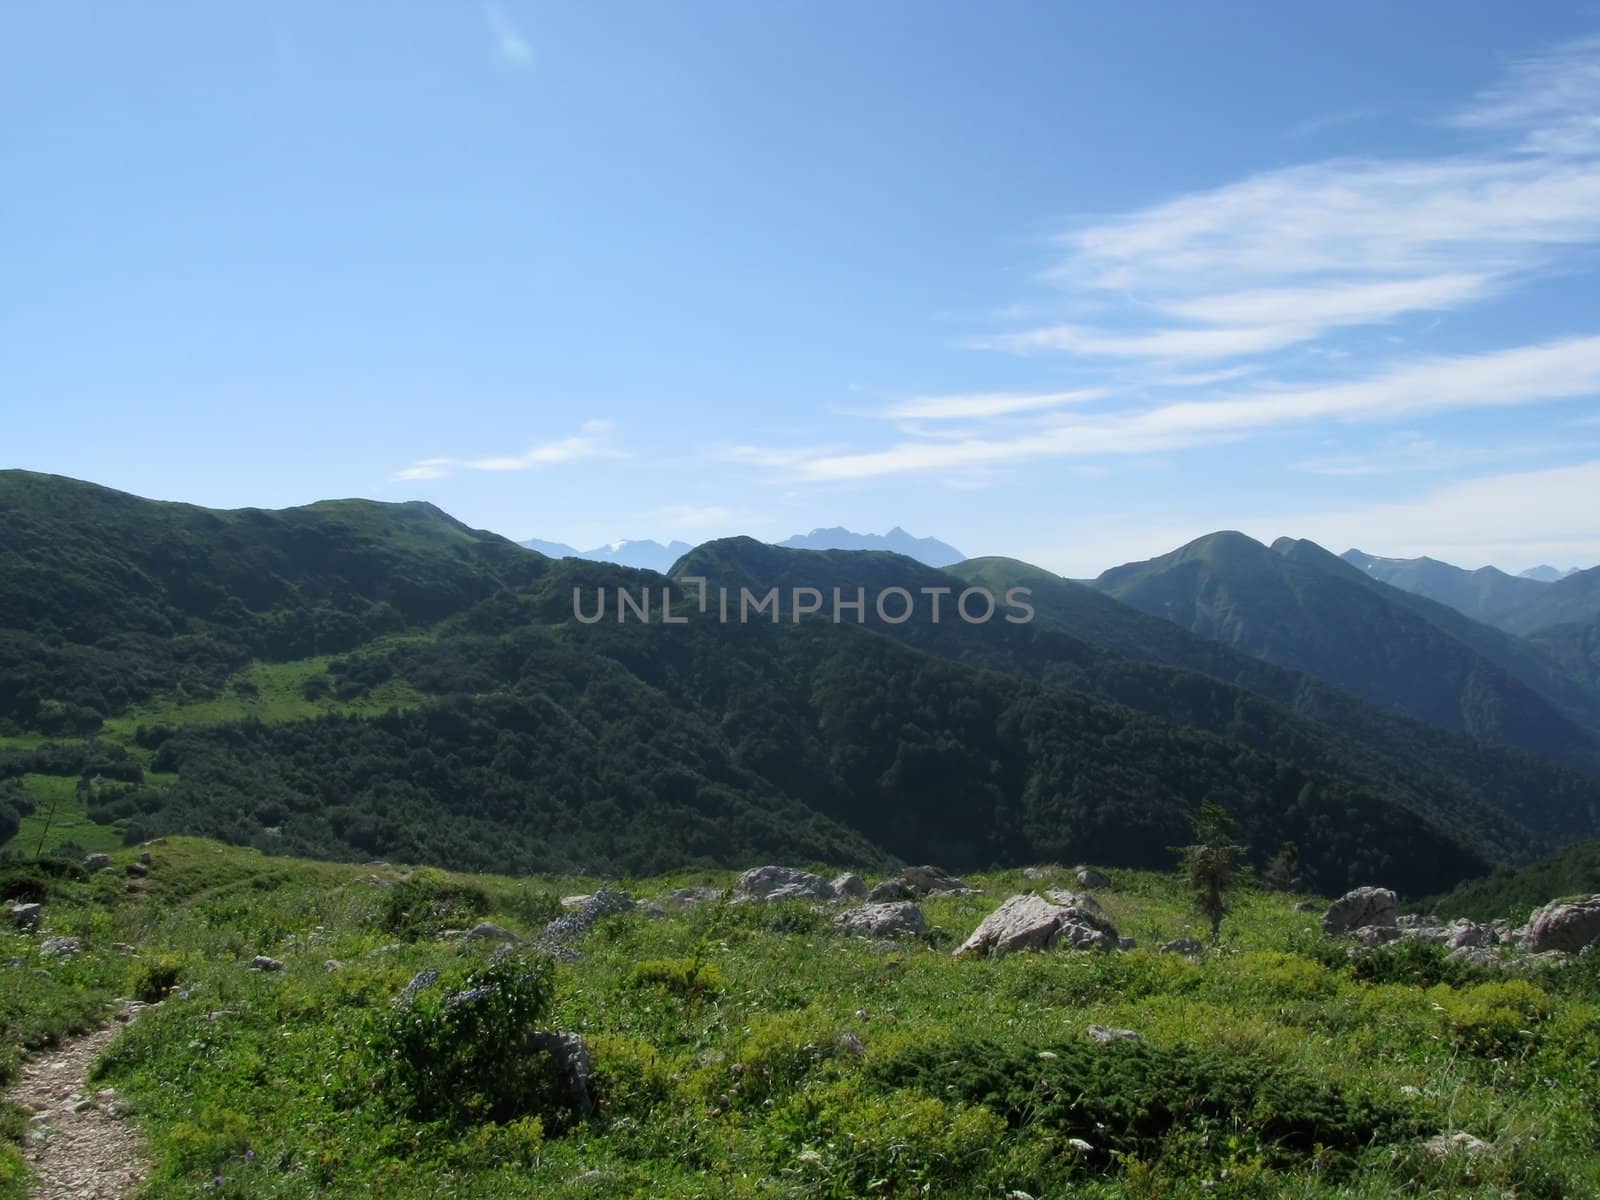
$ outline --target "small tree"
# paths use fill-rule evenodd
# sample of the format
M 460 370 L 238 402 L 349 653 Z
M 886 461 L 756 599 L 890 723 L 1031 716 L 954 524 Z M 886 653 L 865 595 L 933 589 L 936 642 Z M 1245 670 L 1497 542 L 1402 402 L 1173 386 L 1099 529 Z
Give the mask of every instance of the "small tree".
M 1196 839 L 1195 843 L 1183 848 L 1185 874 L 1197 911 L 1209 922 L 1213 946 L 1219 941 L 1221 923 L 1229 909 L 1225 898 L 1237 883 L 1241 874 L 1240 863 L 1244 848 L 1231 841 L 1232 817 L 1222 805 L 1214 801 L 1206 801 L 1191 819 Z
M 1298 881 L 1297 869 L 1298 861 L 1298 849 L 1293 841 L 1286 841 L 1275 856 L 1268 862 L 1262 880 L 1271 891 L 1288 892 L 1296 889 Z

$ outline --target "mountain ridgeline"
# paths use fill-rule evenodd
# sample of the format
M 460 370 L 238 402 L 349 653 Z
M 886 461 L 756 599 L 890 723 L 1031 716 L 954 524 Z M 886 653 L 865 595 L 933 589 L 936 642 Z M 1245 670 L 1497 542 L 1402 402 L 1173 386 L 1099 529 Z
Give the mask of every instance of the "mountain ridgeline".
M 1474 659 L 1440 686 L 1482 689 L 1484 699 L 1409 720 L 1321 670 L 1277 665 L 1226 635 L 1230 622 L 1192 631 L 1107 595 L 1007 560 L 973 560 L 945 572 L 889 552 L 790 550 L 734 538 L 693 549 L 673 572 L 756 588 L 1033 587 L 1034 621 L 881 621 L 869 605 L 860 622 L 786 611 L 742 623 L 698 612 L 694 588 L 606 562 L 546 558 L 424 505 L 337 501 L 277 512 L 212 510 L 148 501 L 73 480 L 0 471 L 0 778 L 44 794 L 93 773 L 86 816 L 129 840 L 190 831 L 279 852 L 431 862 L 469 869 L 643 871 L 777 859 L 877 866 L 913 859 L 961 868 L 1054 859 L 1165 867 L 1201 801 L 1226 803 L 1257 865 L 1293 840 L 1306 885 L 1327 891 L 1378 881 L 1421 895 L 1600 831 L 1600 782 L 1581 772 L 1593 737 L 1498 665 Z M 573 594 L 671 589 L 685 624 L 575 620 Z M 1401 604 L 1396 635 L 1434 652 L 1457 641 Z M 1309 592 L 1315 568 L 1251 543 Z M 1337 599 L 1311 608 L 1335 621 Z

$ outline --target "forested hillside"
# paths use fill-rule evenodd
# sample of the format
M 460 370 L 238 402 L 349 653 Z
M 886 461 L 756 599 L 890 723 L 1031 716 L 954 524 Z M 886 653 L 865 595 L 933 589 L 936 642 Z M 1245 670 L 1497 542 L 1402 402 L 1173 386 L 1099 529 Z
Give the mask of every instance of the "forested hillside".
M 1300 846 L 1304 883 L 1330 891 L 1375 880 L 1426 893 L 1596 829 L 1600 786 L 1546 762 L 1409 727 L 1384 747 L 1347 698 L 1348 728 L 1324 719 L 1342 709 L 1332 688 L 1315 717 L 1297 712 L 1288 675 L 1243 686 L 1099 647 L 1063 631 L 1064 610 L 1031 624 L 835 623 L 824 617 L 725 623 L 695 610 L 692 588 L 673 593 L 687 624 L 574 620 L 573 590 L 670 587 L 662 576 L 581 560 L 550 561 L 425 506 L 337 501 L 283 512 L 218 512 L 146 501 L 77 482 L 10 471 L 0 475 L 1 633 L 8 654 L 0 778 L 15 780 L 17 840 L 102 837 L 197 831 L 273 851 L 347 858 L 407 858 L 475 869 L 625 871 L 775 858 L 880 864 L 903 858 L 964 868 L 1053 858 L 1165 867 L 1202 800 L 1224 801 L 1258 865 L 1289 840 Z M 755 579 L 765 586 L 964 582 L 891 554 L 784 551 L 739 541 L 711 544 L 677 569 Z M 1162 638 L 1106 614 L 1121 638 Z

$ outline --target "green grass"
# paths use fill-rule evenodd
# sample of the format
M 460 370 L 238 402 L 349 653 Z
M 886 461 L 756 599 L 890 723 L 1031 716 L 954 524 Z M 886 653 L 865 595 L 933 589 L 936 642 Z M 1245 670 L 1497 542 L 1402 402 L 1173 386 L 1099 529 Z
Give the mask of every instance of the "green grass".
M 306 699 L 302 688 L 308 679 L 326 673 L 330 655 L 278 663 L 257 662 L 233 675 L 215 698 L 204 700 L 180 700 L 170 697 L 134 707 L 122 715 L 106 720 L 102 735 L 134 749 L 134 734 L 139 725 L 211 725 L 253 717 L 269 723 L 309 719 L 332 713 L 366 715 L 381 713 L 391 707 L 406 708 L 422 703 L 425 697 L 403 681 L 395 680 L 376 687 L 368 696 L 344 701 L 330 696 L 316 700 Z
M 34 855 L 42 850 L 47 853 L 66 843 L 76 844 L 88 852 L 111 850 L 122 846 L 122 837 L 118 829 L 89 820 L 84 800 L 77 791 L 75 778 L 30 774 L 22 776 L 24 786 L 38 806 L 34 813 L 22 819 L 18 834 L 2 847 L 20 855 Z
M 565 1132 L 551 1121 L 417 1122 L 389 1105 L 370 1049 L 397 993 L 422 968 L 467 972 L 490 951 L 434 938 L 425 922 L 396 924 L 388 896 L 412 871 L 278 859 L 188 838 L 154 846 L 149 880 L 128 881 L 119 851 L 112 871 L 55 886 L 44 933 L 84 936 L 89 950 L 37 977 L 37 938 L 0 933 L 0 963 L 21 956 L 20 990 L 0 989 L 0 1031 L 9 1052 L 83 1026 L 105 1002 L 168 982 L 175 990 L 111 1049 L 98 1076 L 132 1101 L 154 1158 L 149 1200 L 198 1193 L 244 1196 L 720 1197 L 909 1196 L 1193 1197 L 1570 1196 L 1599 1194 L 1600 1018 L 1592 963 L 1524 980 L 1450 973 L 1426 955 L 1405 969 L 1353 971 L 1285 896 L 1246 892 L 1226 924 L 1222 949 L 1198 962 L 1153 952 L 1024 954 L 993 961 L 955 961 L 948 952 L 1004 897 L 1031 885 L 1016 871 L 977 877 L 984 894 L 925 901 L 930 933 L 892 948 L 841 938 L 810 908 L 709 905 L 655 919 L 638 913 L 606 919 L 582 942 L 582 960 L 556 965 L 548 1026 L 583 1033 L 593 1052 L 599 1111 Z M 426 871 L 414 888 L 474 895 L 489 919 L 525 934 L 537 931 L 560 893 L 593 890 L 592 878 L 513 879 Z M 1199 931 L 1174 878 L 1121 871 L 1102 899 L 1120 928 L 1146 946 Z M 1418 1137 L 1459 1129 L 1492 1144 L 1480 1159 L 1437 1163 L 1416 1151 Z M 732 872 L 692 871 L 627 884 L 639 897 L 732 878 Z M 1256 1130 L 1301 1122 L 1325 1139 L 1323 1147 L 1261 1141 Z M 1139 1046 L 1095 1047 L 1084 1032 L 1094 1022 L 1139 1031 Z M 1191 1113 L 1171 1129 L 1146 1137 L 1133 1117 L 1157 1106 Z M 285 961 L 282 973 L 262 974 L 245 965 L 261 952 Z

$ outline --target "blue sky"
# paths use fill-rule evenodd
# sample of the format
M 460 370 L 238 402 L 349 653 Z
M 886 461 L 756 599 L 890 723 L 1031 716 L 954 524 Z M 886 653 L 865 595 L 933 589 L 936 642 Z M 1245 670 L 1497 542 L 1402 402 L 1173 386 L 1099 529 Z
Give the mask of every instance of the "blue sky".
M 1600 8 L 1593 4 L 579 4 L 97 5 L 22 1 L 0 7 L 0 464 L 70 474 L 157 498 L 274 507 L 337 495 L 430 500 L 475 526 L 587 546 L 621 537 L 784 536 L 822 524 L 938 535 L 970 553 L 1009 553 L 1075 576 L 1157 553 L 1216 527 L 1513 568 L 1600 562 Z

